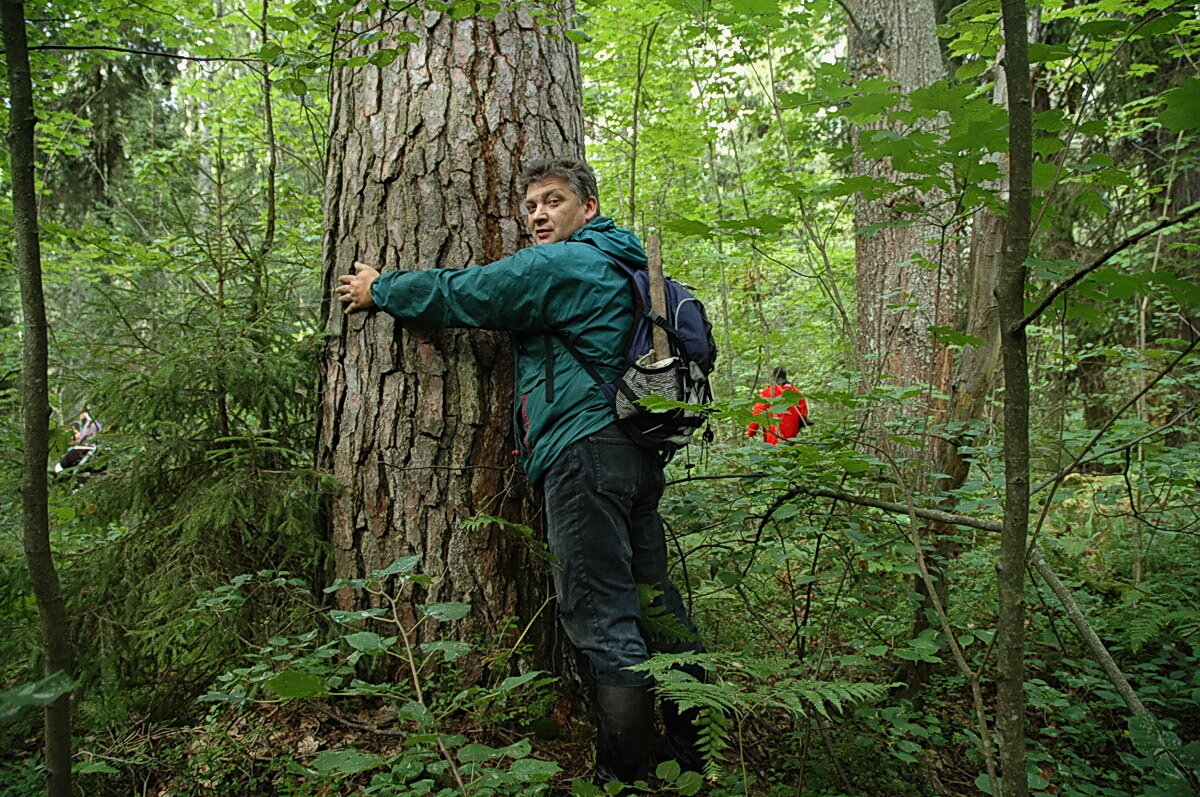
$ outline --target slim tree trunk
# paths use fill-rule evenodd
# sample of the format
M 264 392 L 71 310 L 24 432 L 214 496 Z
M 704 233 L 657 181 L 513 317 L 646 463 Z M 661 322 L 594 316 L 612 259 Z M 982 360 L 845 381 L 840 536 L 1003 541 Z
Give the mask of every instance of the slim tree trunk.
M 513 458 L 511 349 L 508 335 L 484 331 L 422 329 L 374 312 L 345 317 L 331 306 L 325 317 L 331 337 L 326 353 L 319 436 L 319 461 L 346 486 L 332 505 L 330 534 L 337 577 L 356 577 L 388 565 L 399 555 L 417 555 L 434 582 L 405 604 L 461 600 L 474 610 L 455 630 L 430 626 L 424 640 L 450 636 L 472 642 L 496 642 L 505 627 L 514 638 L 533 622 L 523 641 L 533 646 L 536 665 L 549 666 L 554 612 L 543 611 L 550 581 L 523 538 L 494 524 L 468 530 L 466 521 L 482 513 L 538 528 L 537 502 Z M 326 296 L 357 259 L 385 270 L 473 266 L 510 254 L 527 242 L 516 182 L 522 165 L 544 156 L 581 157 L 583 137 L 577 49 L 560 32 L 538 26 L 525 11 L 505 10 L 493 19 L 456 19 L 430 12 L 416 16 L 383 14 L 363 25 L 380 26 L 394 38 L 368 46 L 365 53 L 415 37 L 406 53 L 387 66 L 339 70 L 333 88 L 326 212 Z M 360 596 L 344 589 L 336 598 L 342 606 L 356 605 Z M 518 617 L 516 629 L 506 626 L 506 617 Z
M 966 266 L 962 331 L 977 342 L 964 345 L 959 354 L 949 386 L 945 423 L 954 433 L 933 442 L 931 448 L 937 463 L 934 493 L 952 496 L 940 505 L 951 512 L 956 508 L 954 494 L 965 482 L 970 470 L 970 461 L 962 455 L 963 447 L 974 445 L 978 434 L 986 434 L 983 421 L 999 376 L 1000 356 L 1000 336 L 995 294 L 1000 274 L 1005 222 L 1002 216 L 986 206 L 974 214 Z M 945 563 L 958 555 L 959 545 L 951 525 L 934 522 L 923 531 L 922 538 L 929 539 L 932 552 L 929 568 L 937 590 L 936 598 L 945 606 L 949 601 L 949 583 Z M 925 580 L 918 574 L 914 579 L 914 590 L 921 600 L 911 633 L 914 638 L 924 630 L 933 626 L 930 620 L 934 596 L 929 595 Z M 929 662 L 906 663 L 896 677 L 907 682 L 909 692 L 915 692 L 934 670 Z M 1000 106 L 1007 103 L 1004 75 L 998 68 L 992 100 Z M 989 183 L 986 188 L 1007 199 L 1008 184 L 1006 176 Z M 996 155 L 1002 174 L 1007 172 L 1006 156 Z
M 24 510 L 24 549 L 39 612 L 45 655 L 44 671 L 48 675 L 60 672 L 71 673 L 73 669 L 66 612 L 49 538 L 47 471 L 49 410 L 47 366 L 48 357 L 47 328 L 42 282 L 35 179 L 34 110 L 23 4 L 17 0 L 0 0 L 0 17 L 9 78 L 11 164 L 15 254 L 22 296 L 23 336 L 22 406 L 23 412 L 23 470 L 21 492 Z M 46 706 L 44 716 L 47 792 L 53 797 L 71 794 L 71 705 L 69 692 Z
M 1002 334 L 1001 345 L 1005 385 L 1004 410 L 1005 507 L 998 572 L 997 697 L 997 725 L 1000 741 L 1002 792 L 1006 797 L 1023 797 L 1028 794 L 1024 714 L 1024 585 L 1029 507 L 1029 385 L 1027 339 L 1023 322 L 1026 267 L 1031 231 L 1032 167 L 1032 116 L 1026 7 L 1023 0 L 1002 0 L 1002 14 L 1005 43 L 1005 67 L 1009 105 L 1009 170 L 1010 198 L 1001 276 L 997 294 Z

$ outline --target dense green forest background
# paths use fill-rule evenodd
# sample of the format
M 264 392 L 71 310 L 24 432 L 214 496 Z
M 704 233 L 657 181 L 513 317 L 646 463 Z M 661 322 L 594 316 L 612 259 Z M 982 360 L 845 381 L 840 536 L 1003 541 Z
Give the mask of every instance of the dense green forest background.
M 322 239 L 332 72 L 393 68 L 408 42 L 369 22 L 403 14 L 495 17 L 501 7 L 485 2 L 119 2 L 26 4 L 36 107 L 41 249 L 48 310 L 53 465 L 85 408 L 105 426 L 88 470 L 51 477 L 50 528 L 76 662 L 72 680 L 43 679 L 39 620 L 21 542 L 21 301 L 11 278 L 0 296 L 0 482 L 0 742 L 3 791 L 31 795 L 43 788 L 40 706 L 72 688 L 77 794 L 540 794 L 586 776 L 590 722 L 573 683 L 523 665 L 520 636 L 459 639 L 464 604 L 424 606 L 419 619 L 443 637 L 410 649 L 394 586 L 434 578 L 411 559 L 352 583 L 332 584 L 324 507 L 340 486 L 316 465 L 316 410 L 326 308 Z M 599 173 L 603 212 L 643 235 L 660 235 L 667 272 L 694 287 L 709 307 L 720 352 L 712 443 L 695 443 L 672 462 L 666 506 L 678 575 L 709 648 L 710 685 L 672 684 L 668 662 L 653 663 L 664 684 L 702 707 L 709 764 L 703 778 L 663 769 L 651 791 L 691 794 L 966 794 L 995 792 L 997 565 L 1005 482 L 997 357 L 973 372 L 964 365 L 1000 345 L 982 263 L 1003 244 L 984 232 L 1008 211 L 1003 37 L 997 3 L 929 6 L 935 49 L 917 54 L 939 77 L 913 90 L 868 55 L 882 40 L 859 3 L 773 0 L 583 1 L 571 19 L 533 2 L 519 11 L 579 45 L 588 157 Z M 1192 3 L 1064 0 L 1030 8 L 1034 221 L 1026 285 L 1032 504 L 1024 624 L 1027 785 L 1037 795 L 1193 794 L 1200 790 L 1200 379 L 1195 348 L 1200 338 L 1200 14 Z M 807 395 L 815 424 L 791 445 L 772 447 L 744 436 L 755 394 L 778 364 Z M 889 230 L 912 231 L 938 247 L 862 257 Z M 377 610 L 330 611 L 333 586 L 375 593 Z M 11 240 L 10 174 L 0 173 L 0 227 Z M 902 342 L 914 329 L 933 360 Z M 887 208 L 882 221 L 862 223 L 868 208 Z M 483 658 L 487 675 L 458 665 Z M 917 288 L 931 274 L 943 291 Z M 15 275 L 11 246 L 0 265 Z

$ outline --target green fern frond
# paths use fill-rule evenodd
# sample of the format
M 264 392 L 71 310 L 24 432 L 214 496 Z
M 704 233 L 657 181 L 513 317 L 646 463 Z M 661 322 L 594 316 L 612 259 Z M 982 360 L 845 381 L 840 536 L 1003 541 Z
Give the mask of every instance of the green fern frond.
M 642 617 L 641 622 L 647 632 L 652 636 L 674 642 L 694 641 L 698 637 L 693 630 L 684 625 L 676 615 L 668 611 L 661 603 L 662 590 L 650 584 L 638 584 L 637 588 Z
M 1126 629 L 1132 649 L 1136 652 L 1159 635 L 1164 626 L 1168 624 L 1172 618 L 1172 614 L 1164 607 L 1156 603 L 1142 602 L 1137 605 L 1136 610 L 1129 613 L 1126 622 Z
M 684 709 L 695 709 L 699 712 L 700 747 L 705 759 L 705 776 L 711 779 L 721 775 L 721 761 L 732 743 L 734 728 L 750 718 L 782 711 L 797 719 L 815 712 L 826 719 L 846 712 L 851 706 L 880 700 L 886 695 L 890 685 L 866 682 L 810 680 L 800 675 L 800 666 L 793 660 L 763 657 L 749 657 L 728 653 L 657 654 L 636 669 L 649 673 L 655 680 L 657 693 L 662 699 L 674 702 Z M 706 681 L 697 680 L 691 673 L 702 670 L 707 674 Z
M 728 716 L 718 711 L 707 709 L 700 711 L 697 723 L 699 727 L 699 747 L 704 760 L 704 776 L 711 781 L 720 777 L 722 770 L 720 763 L 730 745 L 732 722 Z

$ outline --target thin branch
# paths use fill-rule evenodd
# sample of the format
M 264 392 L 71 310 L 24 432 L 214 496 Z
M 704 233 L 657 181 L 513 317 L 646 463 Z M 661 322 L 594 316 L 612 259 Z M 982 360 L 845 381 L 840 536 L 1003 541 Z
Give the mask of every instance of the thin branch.
M 835 0 L 836 3 L 842 8 L 851 24 L 859 35 L 863 35 L 863 29 L 847 3 L 843 0 Z
M 1175 427 L 1178 423 L 1200 407 L 1200 403 L 1194 403 L 1189 407 L 1179 411 L 1176 415 L 1163 424 L 1153 428 L 1129 441 L 1102 451 L 1085 458 L 1081 456 L 1052 476 L 1033 488 L 1033 495 L 1064 478 L 1071 473 L 1077 471 L 1080 466 L 1098 461 L 1114 454 L 1126 452 L 1148 439 L 1164 433 Z
M 30 50 L 45 51 L 59 50 L 74 51 L 87 51 L 91 50 L 117 52 L 199 62 L 231 62 L 256 64 L 261 62 L 260 58 L 237 57 L 232 56 L 224 57 L 202 57 L 159 51 L 152 51 L 106 45 L 66 45 L 44 44 L 29 47 Z
M 1087 622 L 1069 590 L 1050 569 L 1038 551 L 1032 549 L 1027 558 L 1061 603 L 1065 612 L 1074 625 L 1087 646 L 1098 659 L 1101 666 L 1133 715 L 1143 715 L 1149 712 L 1110 655 L 1099 637 Z
M 1149 713 L 1146 709 L 1113 659 L 1082 613 L 1067 587 L 1060 581 L 1035 548 L 1027 553 L 1027 560 L 1038 572 L 1057 597 L 1088 648 L 1096 658 L 1134 715 Z M 791 492 L 838 499 L 849 503 L 877 508 L 896 513 L 998 533 L 1004 529 L 1001 522 L 967 516 L 863 497 L 824 488 L 796 486 Z
M 1163 220 L 1144 230 L 1130 235 L 1110 248 L 1090 264 L 1082 268 L 1052 289 L 1039 305 L 1019 322 L 1016 328 L 1023 330 L 1032 323 L 1053 304 L 1058 297 L 1076 284 L 1089 274 L 1103 265 L 1114 256 L 1148 237 L 1169 227 L 1185 222 L 1200 214 L 1200 202 L 1172 218 Z
M 813 487 L 796 485 L 790 490 L 791 495 L 804 494 L 844 501 L 857 505 L 870 507 L 903 514 L 913 514 L 924 519 L 951 525 L 965 526 L 993 532 L 1000 532 L 1003 526 L 999 521 L 995 521 L 933 509 L 928 509 L 862 496 L 855 495 L 822 487 Z
M 1065 470 L 1074 470 L 1079 466 L 1087 452 L 1101 440 L 1103 436 L 1129 408 L 1133 406 L 1192 352 L 1200 343 L 1200 337 L 1190 343 L 1166 368 L 1143 386 L 1143 388 L 1114 413 L 1107 423 L 1102 426 L 1088 442 Z M 1048 498 L 1044 501 L 1033 533 L 1029 537 L 1026 543 L 1027 550 L 1032 551 L 1040 534 L 1052 504 L 1059 482 L 1057 478 L 1050 481 L 1053 485 Z

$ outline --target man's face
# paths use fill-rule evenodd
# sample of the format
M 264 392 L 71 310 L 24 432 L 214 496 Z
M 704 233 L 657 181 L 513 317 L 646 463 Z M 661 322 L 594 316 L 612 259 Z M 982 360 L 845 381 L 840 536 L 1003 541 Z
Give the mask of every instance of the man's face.
M 533 234 L 536 244 L 552 243 L 566 240 L 576 231 L 597 215 L 598 201 L 596 197 L 590 197 L 585 201 L 580 201 L 565 179 L 555 177 L 529 184 L 526 193 L 525 206 L 529 228 Z

